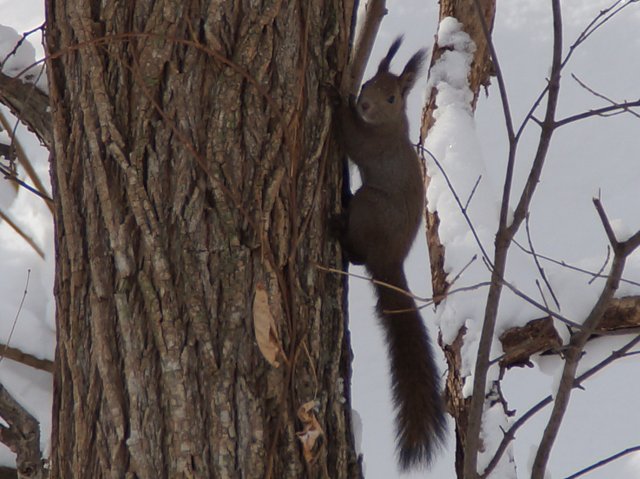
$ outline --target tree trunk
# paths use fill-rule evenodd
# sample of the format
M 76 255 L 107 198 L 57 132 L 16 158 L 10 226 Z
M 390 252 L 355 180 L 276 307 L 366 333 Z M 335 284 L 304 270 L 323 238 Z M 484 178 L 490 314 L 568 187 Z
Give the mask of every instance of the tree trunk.
M 350 411 L 350 352 L 345 321 L 343 278 L 317 268 L 317 264 L 341 268 L 340 248 L 327 237 L 327 217 L 340 210 L 340 167 L 330 135 L 331 113 L 321 83 L 338 84 L 346 62 L 352 2 L 187 1 L 167 0 L 129 2 L 73 0 L 48 0 L 46 41 L 53 133 L 52 182 L 55 196 L 57 337 L 51 472 L 52 478 L 248 478 L 361 477 L 352 439 Z

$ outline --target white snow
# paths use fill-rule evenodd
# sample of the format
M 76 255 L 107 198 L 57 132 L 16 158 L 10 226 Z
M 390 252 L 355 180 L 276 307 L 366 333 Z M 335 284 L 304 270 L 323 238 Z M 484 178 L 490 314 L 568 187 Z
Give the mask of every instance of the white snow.
M 35 62 L 35 48 L 27 40 L 18 46 L 19 42 L 22 40 L 22 36 L 11 27 L 0 25 L 0 60 L 2 63 L 2 70 L 6 75 L 15 76 L 19 74 L 31 64 Z
M 0 71 L 6 75 L 13 77 L 19 77 L 34 84 L 45 92 L 47 87 L 43 63 L 36 63 L 36 50 L 32 43 L 26 39 L 13 28 L 0 24 L 0 63 L 1 67 Z
M 483 418 L 483 425 L 481 433 L 481 438 L 484 448 L 478 456 L 478 471 L 484 471 L 492 459 L 495 451 L 500 444 L 503 438 L 503 431 L 507 431 L 512 422 L 504 413 L 502 403 L 496 402 L 484 409 Z M 518 477 L 515 463 L 513 456 L 512 449 L 509 447 L 488 477 L 492 479 L 515 479 Z
M 445 245 L 445 267 L 450 282 L 462 273 L 452 288 L 465 287 L 490 280 L 490 272 L 483 263 L 482 257 L 491 262 L 493 257 L 492 238 L 497 226 L 499 204 L 495 196 L 495 190 L 488 179 L 470 105 L 473 96 L 469 88 L 467 78 L 476 46 L 462 29 L 462 25 L 455 18 L 444 18 L 440 24 L 438 35 L 438 44 L 452 49 L 444 52 L 432 68 L 428 84 L 437 107 L 434 113 L 435 122 L 426 139 L 424 146 L 430 153 L 427 157 L 427 170 L 430 180 L 427 196 L 427 204 L 430 211 L 437 211 L 440 219 L 439 234 L 441 242 Z M 479 288 L 474 291 L 449 296 L 436 310 L 436 320 L 442 332 L 443 342 L 452 343 L 463 324 L 468 330 L 462 351 L 462 375 L 467 377 L 465 384 L 465 394 L 471 394 L 472 380 L 480 330 L 484 313 L 484 300 L 487 288 Z M 465 269 L 473 257 L 478 259 Z M 468 221 L 461 211 L 466 208 Z M 496 376 L 497 370 L 495 366 L 491 374 Z

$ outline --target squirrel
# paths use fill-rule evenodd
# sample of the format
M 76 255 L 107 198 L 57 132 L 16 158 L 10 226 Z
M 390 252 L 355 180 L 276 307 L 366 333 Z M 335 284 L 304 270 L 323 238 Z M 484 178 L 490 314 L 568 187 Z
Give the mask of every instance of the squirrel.
M 403 265 L 420 225 L 425 197 L 423 176 L 416 151 L 409 138 L 408 122 L 405 107 L 407 97 L 421 70 L 426 54 L 426 50 L 420 50 L 412 56 L 399 76 L 389 72 L 390 63 L 402 43 L 402 37 L 397 37 L 380 63 L 376 74 L 363 85 L 358 100 L 352 94 L 347 102 L 335 97 L 338 136 L 347 156 L 358 166 L 362 179 L 362 186 L 349 200 L 346 212 L 333 220 L 332 226 L 339 239 L 349 261 L 355 264 L 364 264 L 373 279 L 378 299 L 377 314 L 384 330 L 388 351 L 394 405 L 398 463 L 402 470 L 429 464 L 445 433 L 444 406 L 440 391 L 439 375 L 428 334 L 413 298 L 407 294 L 408 288 Z

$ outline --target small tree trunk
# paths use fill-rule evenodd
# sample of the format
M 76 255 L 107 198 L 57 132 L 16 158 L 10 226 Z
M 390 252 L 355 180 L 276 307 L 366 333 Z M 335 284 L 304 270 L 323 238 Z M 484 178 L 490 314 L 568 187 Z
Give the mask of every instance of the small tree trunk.
M 319 85 L 336 82 L 346 62 L 352 4 L 319 0 L 306 2 L 188 1 L 91 2 L 84 0 L 47 0 L 47 45 L 50 56 L 48 67 L 53 127 L 52 182 L 55 196 L 57 337 L 51 478 L 248 478 L 359 477 L 350 420 L 350 350 L 345 326 L 343 278 L 317 269 L 316 264 L 341 267 L 339 248 L 327 237 L 326 218 L 339 210 L 341 169 L 330 139 L 331 111 Z M 314 405 L 300 414 L 302 405 Z
M 454 17 L 463 25 L 463 29 L 475 43 L 476 49 L 468 79 L 473 98 L 470 106 L 474 111 L 481 86 L 489 86 L 492 66 L 488 44 L 483 30 L 481 21 L 476 9 L 474 0 L 441 0 L 439 18 Z M 465 330 L 460 330 L 454 343 L 447 345 L 442 344 L 448 366 L 448 372 L 445 388 L 448 412 L 453 416 L 456 426 L 456 471 L 458 478 L 462 478 L 466 439 L 465 434 L 467 427 L 469 400 L 464 398 L 462 391 L 465 377 L 459 376 L 462 364 L 461 349 L 464 339 Z M 431 213 L 426 210 L 426 232 L 432 275 L 432 287 L 434 298 L 444 297 L 448 290 L 447 273 L 444 269 L 444 256 L 446 252 L 439 238 L 439 219 L 437 211 Z M 429 99 L 423 111 L 421 134 L 421 144 L 428 134 L 429 129 L 434 125 L 434 112 L 437 107 L 435 103 L 437 93 L 435 89 L 427 94 Z M 483 17 L 491 32 L 495 11 L 495 0 L 481 0 L 480 2 Z M 446 50 L 435 42 L 430 69 Z

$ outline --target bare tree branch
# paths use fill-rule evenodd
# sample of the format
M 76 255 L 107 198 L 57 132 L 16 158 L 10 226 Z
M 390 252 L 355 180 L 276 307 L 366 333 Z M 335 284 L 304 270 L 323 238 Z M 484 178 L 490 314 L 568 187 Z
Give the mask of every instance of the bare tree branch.
M 492 281 L 487 300 L 475 367 L 473 381 L 473 390 L 469 412 L 469 419 L 466 437 L 467 441 L 464 465 L 464 477 L 471 479 L 477 477 L 477 458 L 480 442 L 480 433 L 488 370 L 490 366 L 490 354 L 494 333 L 506 265 L 507 255 L 511 241 L 525 218 L 534 192 L 538 184 L 553 132 L 560 85 L 562 42 L 562 26 L 560 0 L 552 0 L 553 20 L 553 54 L 551 72 L 548 88 L 546 111 L 536 153 L 530 173 L 511 221 L 509 202 L 511 191 L 517 141 L 513 132 L 510 117 L 505 108 L 505 116 L 510 143 L 507 169 L 502 198 L 499 227 L 496 236 L 496 243 Z M 490 34 L 486 31 L 487 42 L 491 43 Z M 478 0 L 474 1 L 480 13 Z
M 47 372 L 53 373 L 54 365 L 53 361 L 36 357 L 17 348 L 0 343 L 0 354 L 5 358 L 18 362 L 27 366 Z
M 532 407 L 517 420 L 512 425 L 505 433 L 503 438 L 494 455 L 480 478 L 486 479 L 496 466 L 510 443 L 515 437 L 517 430 L 521 427 L 532 417 L 553 401 L 553 397 L 549 395 Z M 640 343 L 640 335 L 637 335 L 626 344 L 617 350 L 613 352 L 606 358 L 576 378 L 573 384 L 573 388 L 578 387 L 586 380 L 615 361 L 626 356 L 632 348 Z
M 548 308 L 548 307 L 534 299 L 517 288 L 510 282 L 504 278 L 498 278 L 497 280 L 499 281 L 517 296 L 524 300 L 546 314 L 557 319 L 571 327 L 578 329 L 584 329 L 583 325 L 569 319 L 559 313 Z
M 0 415 L 10 426 L 0 428 L 0 441 L 9 447 L 17 456 L 16 460 L 19 477 L 28 477 L 34 479 L 44 479 L 49 476 L 45 469 L 40 446 L 40 430 L 38 421 L 0 384 Z
M 547 463 L 570 399 L 571 392 L 574 386 L 577 367 L 582 355 L 585 344 L 595 331 L 602 319 L 619 284 L 627 256 L 633 252 L 640 244 L 640 231 L 625 241 L 621 242 L 617 240 L 599 199 L 595 198 L 594 202 L 614 252 L 614 256 L 608 278 L 598 300 L 584 322 L 583 329 L 573 334 L 565 351 L 565 362 L 559 386 L 555 398 L 553 409 L 545 430 L 535 458 L 532 470 L 532 479 L 540 479 L 544 477 Z
M 16 223 L 11 219 L 11 217 L 0 209 L 0 219 L 4 220 L 10 228 L 12 228 L 43 260 L 44 258 L 44 251 L 37 244 L 33 238 Z M 1 168 L 0 172 L 2 172 Z
M 600 199 L 594 197 L 593 202 L 595 207 L 601 220 L 609 241 L 611 245 L 615 248 L 618 242 L 612 227 L 605 212 Z
M 350 63 L 350 75 L 344 77 L 350 82 L 346 87 L 347 93 L 356 95 L 358 91 L 363 78 L 365 69 L 382 20 L 387 12 L 385 0 L 368 0 L 365 7 L 366 12 L 363 24 L 358 34 L 355 45 L 354 54 Z
M 51 150 L 52 137 L 51 124 L 51 117 L 49 111 L 49 97 L 37 88 L 33 84 L 17 78 L 10 77 L 0 72 L 0 102 L 9 108 L 11 112 L 25 124 L 31 131 L 35 133 L 47 149 Z
M 542 353 L 557 353 L 563 351 L 562 343 L 550 316 L 529 321 L 525 326 L 511 328 L 502 333 L 500 337 L 504 354 L 500 361 L 501 367 L 507 369 L 517 366 L 531 366 L 530 358 L 535 354 Z M 620 298 L 613 298 L 604 313 L 602 319 L 597 328 L 589 339 L 593 339 L 606 336 L 640 333 L 640 296 L 629 296 Z
M 500 365 L 503 370 L 516 366 L 532 366 L 530 359 L 532 355 L 553 350 L 560 350 L 562 347 L 562 341 L 558 333 L 555 328 L 551 316 L 530 321 L 524 326 L 511 328 L 499 336 L 504 354 L 500 361 Z

